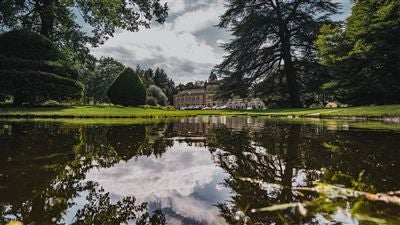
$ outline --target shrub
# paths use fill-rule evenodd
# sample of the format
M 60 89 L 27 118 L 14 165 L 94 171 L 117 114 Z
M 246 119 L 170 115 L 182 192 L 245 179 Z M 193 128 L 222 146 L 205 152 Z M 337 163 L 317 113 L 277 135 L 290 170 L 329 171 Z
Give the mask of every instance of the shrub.
M 42 103 L 48 100 L 63 101 L 67 101 L 81 98 L 83 94 L 83 85 L 77 81 L 67 78 L 65 78 L 49 73 L 34 71 L 0 71 L 0 89 L 3 93 L 1 94 L 14 96 L 14 104 L 20 104 L 24 103 L 37 104 Z
M 78 71 L 66 62 L 65 58 L 55 45 L 48 39 L 36 33 L 25 31 L 11 31 L 0 35 L 0 95 L 12 96 L 15 104 L 29 103 L 30 104 L 40 104 L 48 100 L 63 101 L 70 101 L 82 98 L 83 89 L 83 85 L 75 80 L 78 78 Z
M 150 96 L 148 96 L 146 100 L 146 104 L 152 106 L 157 106 L 157 101 L 154 97 Z
M 165 110 L 172 111 L 176 110 L 174 106 L 169 105 L 162 108 Z
M 156 101 L 156 103 L 162 106 L 165 106 L 167 103 L 167 98 L 165 94 L 158 86 L 154 85 L 150 85 L 147 91 L 148 92 L 148 96 L 153 97 Z
M 126 68 L 120 74 L 114 81 L 109 88 L 107 92 L 107 95 L 112 103 L 114 104 L 126 106 L 133 106 L 144 105 L 146 102 L 146 91 L 144 87 L 142 82 L 137 74 L 130 68 Z
M 63 56 L 56 46 L 47 38 L 39 34 L 32 32 L 20 30 L 13 31 L 7 32 L 0 35 L 0 55 L 4 56 L 8 58 L 16 58 L 36 60 L 42 60 L 55 61 L 62 60 L 65 58 Z
M 24 70 L 39 71 L 51 73 L 56 74 L 60 76 L 71 78 L 75 80 L 78 78 L 78 72 L 76 68 L 67 66 L 63 63 L 59 62 L 47 61 L 34 60 L 14 58 L 7 58 L 0 55 L 0 70 L 14 70 L 12 69 Z
M 58 106 L 61 104 L 58 102 L 53 100 L 49 100 L 45 102 L 44 101 L 43 105 L 48 106 Z

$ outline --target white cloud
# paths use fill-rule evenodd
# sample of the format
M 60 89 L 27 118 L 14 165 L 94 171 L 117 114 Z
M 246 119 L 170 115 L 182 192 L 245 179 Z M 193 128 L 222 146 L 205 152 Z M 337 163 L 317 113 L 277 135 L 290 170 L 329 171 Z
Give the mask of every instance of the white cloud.
M 215 42 L 219 45 L 222 45 L 227 43 L 223 40 L 219 39 Z
M 176 14 L 181 12 L 185 10 L 186 8 L 186 3 L 185 1 L 177 0 L 163 0 L 162 2 L 163 4 L 166 3 L 168 4 L 169 12 L 167 12 L 171 15 L 172 14 Z
M 177 32 L 189 32 L 191 33 L 205 29 L 218 24 L 219 16 L 223 13 L 225 9 L 221 3 L 216 3 L 208 5 L 207 7 L 191 11 L 184 14 L 175 19 L 174 24 L 174 30 Z
M 170 14 L 175 13 L 175 15 L 163 25 L 156 25 L 149 29 L 143 29 L 135 33 L 124 31 L 117 32 L 114 37 L 110 39 L 103 45 L 97 48 L 90 49 L 96 57 L 112 57 L 122 62 L 127 66 L 134 67 L 139 64 L 143 67 L 154 67 L 159 66 L 164 68 L 167 72 L 177 83 L 198 80 L 206 80 L 212 68 L 222 60 L 222 55 L 220 50 L 215 44 L 213 36 L 217 37 L 219 32 L 225 32 L 222 30 L 218 30 L 202 35 L 195 34 L 218 23 L 218 16 L 222 13 L 224 9 L 221 3 L 200 4 L 198 8 L 186 7 L 186 2 L 181 0 L 175 1 L 171 0 L 167 1 L 170 8 Z

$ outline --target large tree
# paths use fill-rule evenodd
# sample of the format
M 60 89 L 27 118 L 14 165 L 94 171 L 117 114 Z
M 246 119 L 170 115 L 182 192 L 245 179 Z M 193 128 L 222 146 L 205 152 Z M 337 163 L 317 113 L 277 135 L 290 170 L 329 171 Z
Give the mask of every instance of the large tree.
M 223 62 L 217 66 L 218 71 L 224 78 L 224 84 L 222 88 L 228 91 L 228 94 L 246 94 L 254 84 L 269 79 L 276 80 L 280 86 L 286 85 L 286 93 L 288 93 L 291 106 L 296 107 L 302 107 L 298 81 L 298 70 L 303 62 L 313 60 L 315 49 L 314 42 L 322 25 L 330 22 L 330 15 L 337 13 L 339 5 L 333 1 L 323 0 L 227 0 L 228 9 L 221 17 L 219 27 L 229 29 L 234 37 L 232 41 L 224 46 L 228 53 Z
M 85 44 L 90 43 L 94 45 L 100 44 L 115 33 L 116 29 L 122 28 L 131 31 L 138 31 L 140 26 L 149 27 L 154 17 L 157 22 L 163 23 L 167 15 L 167 6 L 160 3 L 160 0 L 101 0 L 97 1 L 89 0 L 2 0 L 0 3 L 0 30 L 17 29 L 23 29 L 38 32 L 54 41 L 61 43 L 64 46 L 74 49 L 86 49 Z
M 330 72 L 330 80 L 324 86 L 327 92 L 340 101 L 347 103 L 358 105 L 363 104 L 377 104 L 400 103 L 400 47 L 399 43 L 400 29 L 400 1 L 396 0 L 364 0 L 362 1 L 357 1 L 353 7 L 352 13 L 344 26 L 324 26 L 321 30 L 321 34 L 317 40 L 318 50 L 318 54 L 322 64 L 326 65 Z

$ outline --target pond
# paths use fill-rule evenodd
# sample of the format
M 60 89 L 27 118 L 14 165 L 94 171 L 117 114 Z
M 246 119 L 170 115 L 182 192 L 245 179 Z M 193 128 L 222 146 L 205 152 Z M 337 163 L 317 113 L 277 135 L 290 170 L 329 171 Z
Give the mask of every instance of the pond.
M 280 119 L 257 117 L 204 116 L 159 120 L 102 120 L 38 121 L 0 120 L 0 225 L 14 219 L 29 224 L 202 224 L 206 225 L 221 224 L 400 224 L 400 126 L 375 122 L 365 122 L 328 120 Z

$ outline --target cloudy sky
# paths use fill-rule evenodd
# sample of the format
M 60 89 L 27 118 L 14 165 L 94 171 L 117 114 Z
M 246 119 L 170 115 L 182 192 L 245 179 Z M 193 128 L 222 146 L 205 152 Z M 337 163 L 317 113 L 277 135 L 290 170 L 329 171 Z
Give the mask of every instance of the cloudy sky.
M 162 25 L 153 25 L 151 29 L 141 29 L 139 32 L 133 33 L 126 31 L 118 31 L 113 38 L 109 39 L 105 44 L 97 48 L 92 49 L 92 53 L 97 57 L 112 57 L 122 62 L 127 66 L 134 67 L 139 64 L 144 68 L 153 67 L 161 67 L 165 69 L 170 77 L 177 83 L 185 83 L 190 81 L 207 79 L 212 68 L 222 60 L 223 50 L 218 46 L 222 43 L 229 41 L 229 33 L 215 27 L 219 20 L 219 16 L 225 11 L 224 4 L 224 0 L 165 0 L 170 7 L 168 20 Z M 343 2 L 343 14 L 337 17 L 342 19 L 349 14 L 350 8 L 349 0 L 336 0 Z

